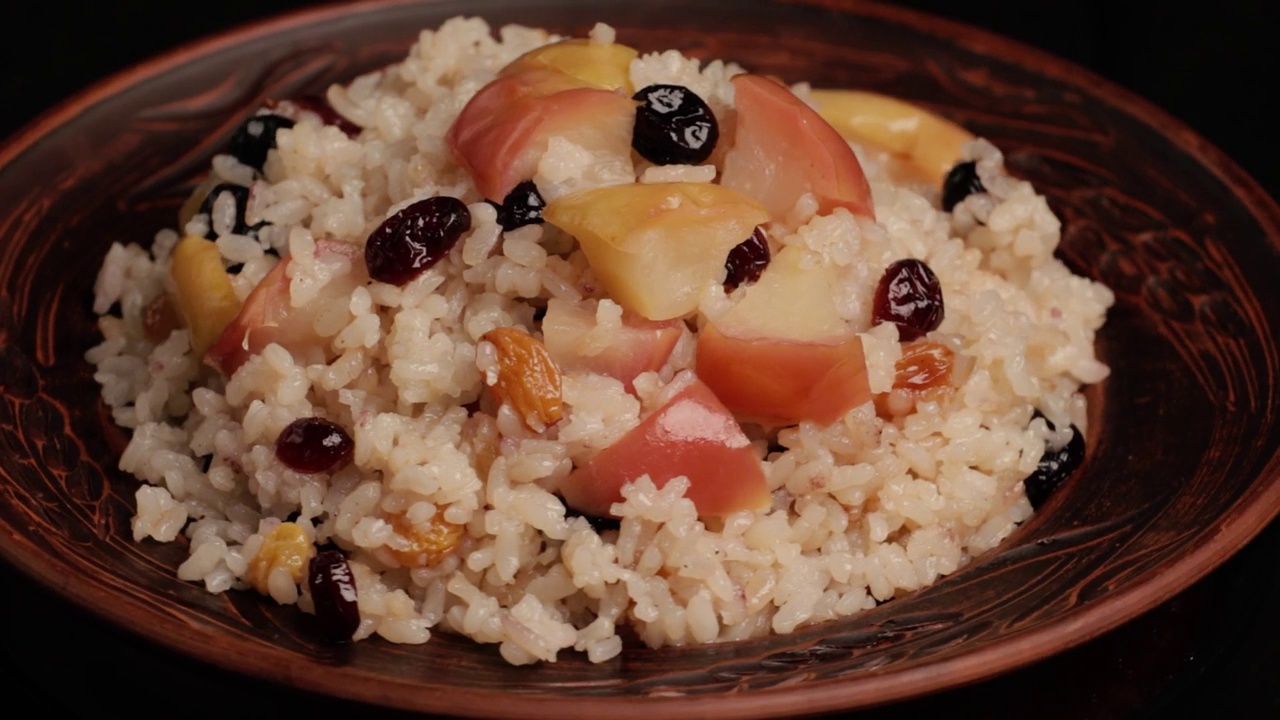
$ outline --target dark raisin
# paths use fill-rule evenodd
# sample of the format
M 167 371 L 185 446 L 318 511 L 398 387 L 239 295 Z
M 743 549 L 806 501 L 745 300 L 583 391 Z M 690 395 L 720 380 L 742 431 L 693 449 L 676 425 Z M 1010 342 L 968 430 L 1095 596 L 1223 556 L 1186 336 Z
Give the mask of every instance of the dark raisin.
M 724 285 L 726 292 L 730 292 L 743 284 L 755 283 L 770 262 L 770 250 L 763 228 L 757 227 L 749 238 L 731 249 L 725 262 L 726 274 Z
M 291 119 L 275 114 L 260 114 L 248 119 L 235 131 L 230 139 L 227 152 L 242 163 L 261 172 L 265 163 L 269 150 L 276 147 L 276 134 L 279 129 L 292 127 L 295 123 Z
M 1038 509 L 1048 498 L 1051 493 L 1082 463 L 1085 453 L 1085 445 L 1083 435 L 1079 429 L 1071 424 L 1072 437 L 1063 447 L 1056 449 L 1047 447 L 1034 472 L 1024 480 L 1024 485 L 1027 497 L 1033 508 Z M 1056 428 L 1037 410 L 1034 416 L 1043 418 L 1051 430 Z
M 942 195 L 942 209 L 947 212 L 951 212 L 956 205 L 972 194 L 987 192 L 985 188 L 977 174 L 975 161 L 965 161 L 957 164 L 950 170 L 944 178 Z
M 893 263 L 886 270 L 878 284 L 873 301 L 873 324 L 891 322 L 898 326 L 900 341 L 914 340 L 939 327 L 944 318 L 944 303 L 940 282 L 928 265 L 918 259 L 908 258 Z
M 453 197 L 439 196 L 419 201 L 401 210 L 385 220 L 370 236 L 365 247 L 365 258 L 371 279 L 399 286 L 409 282 L 430 268 L 446 255 L 471 226 L 471 216 L 465 204 Z
M 340 643 L 350 642 L 360 623 L 357 588 L 354 576 L 343 553 L 335 550 L 326 550 L 319 553 L 309 561 L 308 586 L 322 637 L 329 642 Z
M 230 183 L 220 183 L 212 188 L 201 203 L 198 213 L 203 214 L 210 217 L 209 226 L 205 234 L 206 239 L 217 240 L 218 234 L 214 228 L 212 217 L 213 208 L 219 197 L 229 193 L 234 200 L 235 212 L 234 220 L 230 232 L 234 234 L 256 236 L 257 231 L 267 223 L 258 223 L 253 226 L 247 225 L 246 214 L 251 189 L 241 185 Z
M 583 517 L 597 534 L 620 529 L 621 519 L 610 517 L 601 517 L 585 514 L 565 504 L 566 510 L 566 518 Z
M 546 205 L 535 184 L 531 181 L 524 181 L 519 184 L 508 193 L 501 204 L 487 201 L 497 209 L 499 223 L 506 232 L 526 225 L 543 223 L 542 212 Z
M 275 452 L 278 459 L 293 470 L 304 473 L 319 473 L 338 469 L 350 461 L 354 450 L 354 442 L 346 431 L 337 423 L 318 417 L 305 417 L 293 421 L 281 432 L 276 441 Z
M 633 133 L 632 146 L 642 157 L 656 164 L 696 164 L 704 162 L 715 148 L 719 135 L 717 120 L 706 102 L 689 88 L 677 85 L 652 85 L 642 89 L 632 97 L 641 103 L 637 109 Z
M 350 138 L 355 138 L 361 133 L 362 128 L 338 113 L 332 106 L 325 97 L 317 95 L 306 95 L 291 100 L 300 110 L 312 112 L 318 116 L 322 123 L 335 126 Z

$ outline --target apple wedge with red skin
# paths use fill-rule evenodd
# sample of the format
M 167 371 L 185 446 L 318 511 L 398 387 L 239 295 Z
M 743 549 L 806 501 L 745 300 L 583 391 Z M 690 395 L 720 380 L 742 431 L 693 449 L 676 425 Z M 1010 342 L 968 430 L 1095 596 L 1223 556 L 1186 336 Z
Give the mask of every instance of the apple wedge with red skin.
M 284 258 L 277 263 L 249 293 L 239 311 L 205 355 L 204 361 L 229 377 L 250 358 L 274 342 L 293 352 L 324 341 L 315 333 L 314 322 L 320 308 L 317 302 L 304 307 L 294 307 L 291 302 L 289 268 L 293 258 Z M 320 267 L 321 274 L 328 277 L 327 285 L 321 290 L 325 298 L 349 297 L 356 287 L 368 281 L 360 248 L 350 243 L 322 238 L 315 242 L 315 261 Z
M 516 185 L 533 178 L 552 137 L 559 136 L 594 153 L 618 156 L 630 162 L 631 140 L 636 104 L 628 97 L 612 90 L 589 85 L 583 80 L 555 70 L 533 67 L 517 73 L 500 76 L 479 90 L 465 106 L 446 134 L 446 140 L 459 164 L 469 172 L 478 190 L 487 199 L 500 203 Z
M 633 389 L 633 381 L 640 373 L 661 370 L 682 334 L 680 320 L 671 320 L 660 322 L 650 321 L 628 311 L 623 311 L 621 326 L 613 331 L 604 347 L 594 348 L 589 333 L 598 326 L 594 304 L 580 304 L 554 297 L 548 303 L 542 326 L 544 345 L 552 359 L 562 371 L 583 371 L 612 377 L 622 382 L 630 393 Z
M 818 202 L 819 214 L 827 214 L 842 206 L 855 214 L 875 219 L 870 188 L 859 162 L 846 140 L 821 116 L 780 83 L 761 75 L 741 74 L 733 78 L 737 114 L 733 144 L 725 156 L 721 184 L 755 198 L 776 218 L 787 218 L 802 195 L 812 193 Z
M 771 497 L 760 460 L 738 423 L 707 386 L 696 379 L 613 444 L 573 471 L 561 484 L 560 490 L 568 507 L 589 516 L 610 517 L 612 505 L 623 501 L 622 487 L 647 474 L 659 489 L 675 477 L 686 476 L 690 484 L 685 496 L 693 502 L 700 516 L 723 516 L 742 510 L 753 511 L 769 508 Z
M 806 420 L 825 425 L 837 421 L 849 410 L 871 399 L 863 348 L 855 329 L 839 316 L 835 300 L 838 271 L 829 264 L 806 262 L 803 248 L 791 246 L 780 250 L 755 284 L 747 287 L 735 306 L 703 327 L 697 340 L 696 373 L 737 417 L 766 425 L 792 425 Z

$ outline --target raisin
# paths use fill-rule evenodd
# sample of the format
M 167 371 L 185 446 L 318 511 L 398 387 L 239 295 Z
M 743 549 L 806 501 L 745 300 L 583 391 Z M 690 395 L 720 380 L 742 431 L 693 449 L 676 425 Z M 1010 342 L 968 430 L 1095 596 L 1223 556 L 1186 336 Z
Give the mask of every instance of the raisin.
M 985 188 L 977 174 L 975 161 L 965 161 L 957 164 L 950 170 L 944 178 L 942 195 L 942 209 L 947 212 L 951 212 L 955 206 L 972 194 L 987 192 Z
M 900 341 L 914 340 L 939 327 L 945 316 L 942 290 L 939 280 L 927 264 L 917 259 L 909 258 L 892 263 L 885 271 L 876 289 L 873 304 L 873 324 L 891 322 L 898 326 Z
M 716 145 L 719 135 L 718 122 L 706 102 L 689 88 L 678 85 L 651 85 L 642 89 L 632 97 L 639 102 L 633 132 L 632 147 L 644 158 L 658 165 L 702 163 L 710 156 Z
M 1034 509 L 1039 509 L 1054 490 L 1062 484 L 1082 463 L 1085 453 L 1085 445 L 1082 432 L 1073 423 L 1070 427 L 1073 434 L 1070 440 L 1062 447 L 1057 449 L 1047 447 L 1034 472 L 1025 479 L 1024 486 L 1028 500 Z M 1051 431 L 1055 426 L 1037 410 L 1033 416 L 1043 418 Z
M 295 471 L 308 474 L 325 472 L 338 469 L 350 462 L 354 449 L 354 442 L 346 431 L 336 423 L 319 417 L 305 417 L 293 421 L 281 432 L 276 441 L 275 454 L 280 461 Z
M 498 370 L 493 392 L 500 402 L 507 402 L 528 427 L 540 433 L 563 417 L 562 376 L 543 343 L 525 331 L 514 327 L 499 327 L 485 333 L 482 340 L 492 343 L 496 349 Z
M 345 557 L 340 551 L 327 550 L 317 554 L 309 563 L 308 584 L 315 612 L 322 636 L 328 641 L 336 643 L 350 642 L 360 623 L 357 589 L 354 576 Z
M 501 204 L 487 201 L 497 209 L 499 223 L 505 231 L 510 231 L 526 225 L 543 223 L 542 212 L 546 204 L 533 181 L 525 181 L 520 183 L 508 193 Z
M 248 225 L 246 219 L 247 207 L 250 195 L 250 188 L 232 183 L 220 183 L 213 187 L 200 204 L 198 213 L 206 215 L 210 218 L 209 226 L 204 236 L 208 240 L 216 240 L 219 235 L 215 230 L 212 215 L 215 204 L 219 198 L 225 194 L 229 194 L 233 198 L 235 209 L 234 219 L 229 232 L 234 234 L 256 236 L 257 230 L 266 225 L 261 223 L 252 226 Z
M 593 530 L 598 534 L 601 534 L 608 531 L 615 531 L 620 529 L 621 523 L 621 519 L 610 517 L 602 517 L 586 514 L 570 507 L 565 502 L 566 514 L 566 519 L 577 517 L 581 517 L 585 519 Z
M 471 226 L 471 217 L 466 205 L 456 198 L 447 196 L 437 196 L 413 203 L 387 218 L 369 237 L 365 249 L 365 258 L 371 279 L 399 286 L 411 281 L 433 266 L 447 254 Z
M 726 292 L 730 292 L 743 284 L 755 283 L 770 262 L 770 250 L 763 228 L 757 227 L 748 239 L 731 249 L 725 263 L 726 275 L 724 286 Z
M 282 128 L 290 128 L 295 124 L 293 120 L 277 114 L 259 114 L 248 119 L 233 133 L 228 146 L 228 153 L 244 164 L 261 172 L 265 163 L 269 150 L 276 147 L 276 132 Z

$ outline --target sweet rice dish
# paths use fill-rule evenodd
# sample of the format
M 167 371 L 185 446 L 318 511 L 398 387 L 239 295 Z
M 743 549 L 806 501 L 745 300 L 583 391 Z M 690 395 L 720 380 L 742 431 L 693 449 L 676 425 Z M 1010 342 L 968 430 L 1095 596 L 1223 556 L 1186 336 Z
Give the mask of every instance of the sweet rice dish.
M 676 51 L 637 53 L 601 23 L 582 39 L 460 16 L 421 34 L 404 61 L 309 97 L 274 99 L 240 126 L 169 228 L 149 241 L 114 237 L 94 289 L 102 341 L 87 354 L 115 422 L 132 432 L 119 467 L 138 478 L 134 540 L 189 545 L 177 575 L 214 593 L 250 591 L 296 607 L 322 638 L 418 644 L 447 632 L 492 645 L 512 665 L 558 660 L 570 649 L 597 663 L 617 658 L 629 641 L 656 648 L 751 638 L 845 617 L 929 585 L 1002 542 L 1082 461 L 1088 413 L 1082 387 L 1107 378 L 1093 344 L 1114 296 L 1054 258 L 1061 225 L 1042 195 L 1005 170 L 1000 149 L 924 109 L 872 92 L 790 85 L 726 61 L 699 62 Z

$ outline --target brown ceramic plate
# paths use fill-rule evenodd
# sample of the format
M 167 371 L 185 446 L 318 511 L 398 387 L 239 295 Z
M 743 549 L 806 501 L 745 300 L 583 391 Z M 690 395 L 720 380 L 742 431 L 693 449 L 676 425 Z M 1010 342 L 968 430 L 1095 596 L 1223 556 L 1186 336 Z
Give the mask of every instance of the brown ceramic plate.
M 1237 166 L 1185 127 L 1139 99 L 1071 65 L 983 32 L 907 12 L 848 2 L 477 2 L 386 1 L 300 13 L 208 40 L 133 69 L 63 104 L 0 147 L 0 390 L 0 552 L 22 571 L 86 608 L 181 653 L 268 680 L 407 709 L 527 717 L 754 717 L 861 707 L 930 692 L 1002 673 L 1087 640 L 1166 600 L 1227 559 L 1280 510 L 1280 356 L 1276 344 L 1280 315 L 1280 209 Z M 368 641 L 340 651 L 311 641 L 296 613 L 244 592 L 214 596 L 174 578 L 182 547 L 132 543 L 129 528 L 135 482 L 114 468 L 124 438 L 96 401 L 97 388 L 81 356 L 96 340 L 90 297 L 97 265 L 111 240 L 141 240 L 166 224 L 239 119 L 265 99 L 314 91 L 399 58 L 417 33 L 460 11 L 581 34 L 598 18 L 615 25 L 623 42 L 645 49 L 675 48 L 822 86 L 866 87 L 911 99 L 961 122 L 1005 150 L 1009 167 L 1044 191 L 1065 225 L 1061 254 L 1074 269 L 1110 284 L 1119 299 L 1098 341 L 1112 378 L 1093 389 L 1088 462 L 1039 513 L 996 551 L 931 587 L 845 621 L 808 628 L 788 636 L 695 649 L 629 649 L 617 660 L 594 666 L 575 656 L 535 668 L 508 668 L 491 648 L 440 635 L 423 648 Z

